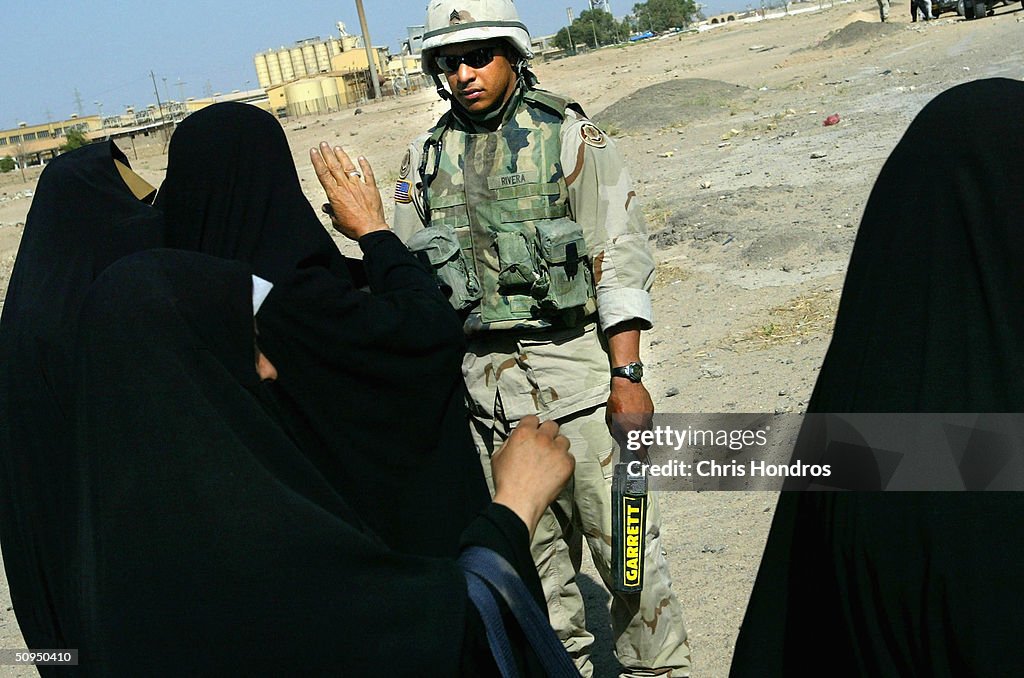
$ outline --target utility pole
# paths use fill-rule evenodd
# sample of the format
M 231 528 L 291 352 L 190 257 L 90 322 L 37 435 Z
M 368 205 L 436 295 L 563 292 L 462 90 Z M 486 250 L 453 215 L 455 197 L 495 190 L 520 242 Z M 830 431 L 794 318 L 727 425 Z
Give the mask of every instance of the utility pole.
M 170 99 L 167 81 L 167 77 L 163 76 L 162 79 L 164 86 L 164 95 L 168 102 L 168 113 L 171 119 L 172 125 L 176 128 L 177 115 L 173 100 Z
M 76 104 L 76 108 L 78 116 L 81 117 L 84 115 L 83 111 L 83 107 L 81 97 L 79 90 L 75 87 L 74 94 L 74 99 Z
M 23 183 L 27 182 L 25 167 L 27 163 L 27 155 L 25 152 L 24 142 L 20 140 L 16 146 L 16 153 Z
M 406 56 L 410 53 L 411 49 L 409 43 L 404 43 L 402 47 L 400 55 L 402 72 L 403 74 L 403 85 L 407 94 L 411 93 L 411 87 L 409 81 L 406 65 Z
M 569 38 L 570 44 L 570 50 L 572 54 L 576 54 L 576 49 L 574 43 L 571 32 L 572 25 L 574 20 L 573 17 L 572 7 L 566 8 L 569 24 L 567 28 L 567 33 Z
M 158 90 L 156 83 L 155 76 L 151 69 L 150 74 L 153 84 L 154 89 L 154 93 L 156 97 L 160 119 L 160 128 L 164 130 L 165 141 L 167 136 L 166 130 L 163 127 L 164 116 L 163 109 Z
M 595 42 L 595 49 L 599 49 L 599 44 L 597 35 L 596 26 L 596 22 L 592 13 L 592 19 L 591 23 L 592 23 L 593 34 Z
M 185 102 L 185 97 L 183 88 L 186 83 L 182 81 L 180 77 L 177 80 L 176 84 L 179 90 L 179 98 L 181 102 Z
M 359 18 L 365 48 L 368 60 L 370 77 L 372 81 L 375 100 L 381 101 L 381 93 L 379 80 L 374 58 L 374 51 L 370 37 L 367 24 L 362 0 L 356 0 L 356 5 Z

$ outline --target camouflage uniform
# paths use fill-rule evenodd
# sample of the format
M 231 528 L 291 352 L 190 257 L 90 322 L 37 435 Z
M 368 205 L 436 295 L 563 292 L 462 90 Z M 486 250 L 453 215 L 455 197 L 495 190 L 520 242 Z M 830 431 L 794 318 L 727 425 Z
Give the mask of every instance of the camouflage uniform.
M 588 658 L 593 636 L 585 630 L 583 599 L 575 582 L 585 537 L 602 578 L 608 583 L 611 559 L 611 480 L 614 443 L 604 422 L 611 375 L 603 329 L 636 318 L 649 328 L 652 314 L 649 292 L 655 270 L 643 218 L 621 158 L 610 139 L 565 101 L 543 92 L 524 94 L 518 90 L 498 132 L 488 133 L 449 113 L 433 131 L 413 142 L 403 163 L 395 194 L 394 231 L 415 250 L 422 245 L 425 225 L 452 228 L 457 244 L 432 246 L 429 258 L 435 264 L 460 247 L 469 282 L 447 278 L 456 296 L 478 297 L 466 323 L 469 345 L 463 365 L 473 432 L 490 485 L 490 457 L 522 417 L 536 413 L 542 420 L 557 419 L 577 461 L 574 478 L 538 524 L 532 548 L 548 602 L 550 621 L 585 676 L 593 672 Z M 670 575 L 660 547 L 657 500 L 650 497 L 644 589 L 641 595 L 612 594 L 611 618 L 617 654 L 628 675 L 689 675 L 690 653 L 680 606 L 670 589 Z M 521 294 L 499 294 L 495 286 L 516 275 L 516 233 L 525 233 L 527 242 L 542 241 L 552 226 L 562 244 L 547 265 L 551 274 L 539 294 L 529 270 L 521 271 Z M 581 305 L 561 311 L 557 302 L 538 318 L 538 300 L 546 289 L 571 278 L 590 285 Z M 575 242 L 580 243 L 583 271 L 559 278 L 559 265 L 570 266 Z M 425 197 L 420 169 L 435 176 Z M 443 141 L 443 153 L 429 147 L 424 158 L 424 144 L 432 139 Z M 561 227 L 568 219 L 581 236 L 578 242 Z

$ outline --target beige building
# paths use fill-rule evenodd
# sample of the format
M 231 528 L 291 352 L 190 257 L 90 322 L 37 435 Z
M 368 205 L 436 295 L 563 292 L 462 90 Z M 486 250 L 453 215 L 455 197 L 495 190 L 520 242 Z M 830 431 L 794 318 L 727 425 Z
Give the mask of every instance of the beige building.
M 392 84 L 393 93 L 397 95 L 401 93 L 417 90 L 427 82 L 423 73 L 420 54 L 403 54 L 391 56 L 387 64 L 388 78 Z
M 102 122 L 99 116 L 89 116 L 81 117 L 73 116 L 67 120 L 31 125 L 20 123 L 16 129 L 0 130 L 0 157 L 12 157 L 18 164 L 37 165 L 59 154 L 59 148 L 67 142 L 66 133 L 73 129 L 81 130 L 90 140 L 97 130 L 102 130 Z
M 15 129 L 0 130 L 0 158 L 11 156 L 19 165 L 33 166 L 43 164 L 60 154 L 60 149 L 67 141 L 67 130 L 80 129 L 90 142 L 110 138 L 133 138 L 168 130 L 190 114 L 214 103 L 229 101 L 238 101 L 252 104 L 267 110 L 272 110 L 262 89 L 245 92 L 237 91 L 225 95 L 221 94 L 201 99 L 190 98 L 184 102 L 171 101 L 162 103 L 161 108 L 154 104 L 140 109 L 129 107 L 119 114 L 104 116 L 93 115 L 81 117 L 73 116 L 66 120 L 33 125 L 22 123 Z

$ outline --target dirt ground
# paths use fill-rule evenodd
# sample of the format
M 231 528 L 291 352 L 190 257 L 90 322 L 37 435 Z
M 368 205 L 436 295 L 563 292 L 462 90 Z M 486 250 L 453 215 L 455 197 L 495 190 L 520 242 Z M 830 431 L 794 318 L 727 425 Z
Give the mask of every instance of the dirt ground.
M 643 335 L 647 382 L 660 412 L 800 412 L 805 407 L 829 340 L 846 264 L 866 199 L 883 162 L 917 112 L 939 92 L 966 80 L 997 76 L 1024 79 L 1024 54 L 1020 49 L 1024 18 L 1020 3 L 998 8 L 994 17 L 968 23 L 952 15 L 927 23 L 909 23 L 909 11 L 893 6 L 894 22 L 879 24 L 876 3 L 862 0 L 756 23 L 735 23 L 700 34 L 676 35 L 624 48 L 609 48 L 535 67 L 543 87 L 575 97 L 614 139 L 626 158 L 643 204 L 659 266 L 654 291 L 656 327 Z M 680 492 L 661 495 L 663 544 L 684 609 L 694 655 L 694 677 L 725 677 L 774 509 L 775 494 L 740 492 Z M 430 90 L 407 97 L 323 117 L 288 121 L 285 125 L 306 194 L 315 206 L 323 202 L 306 150 L 323 138 L 369 158 L 388 197 L 407 142 L 428 127 L 445 109 Z M 29 170 L 27 183 L 16 173 L 0 175 L 0 297 L 5 293 L 38 170 Z M 598 638 L 597 676 L 616 674 L 604 609 L 607 599 L 590 564 L 582 582 Z M 153 183 L 161 181 L 166 161 L 161 140 L 149 139 L 124 148 L 138 171 Z M 4 581 L 0 582 L 0 648 L 23 647 Z M 0 675 L 32 675 L 31 671 L 0 666 Z M 839 124 L 823 126 L 825 117 L 839 115 Z M 962 133 L 953 119 L 948 134 Z M 943 190 L 942 177 L 935 177 L 935 191 Z

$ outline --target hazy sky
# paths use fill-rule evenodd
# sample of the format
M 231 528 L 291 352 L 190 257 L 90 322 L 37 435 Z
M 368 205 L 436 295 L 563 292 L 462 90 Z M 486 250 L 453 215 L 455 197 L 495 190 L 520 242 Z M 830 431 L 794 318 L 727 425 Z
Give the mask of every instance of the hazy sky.
M 79 91 L 83 114 L 96 114 L 101 106 L 104 114 L 120 113 L 125 105 L 142 106 L 155 102 L 149 71 L 154 71 L 161 98 L 202 97 L 208 86 L 214 93 L 257 87 L 253 56 L 259 51 L 291 44 L 302 38 L 335 35 L 335 22 L 344 21 L 350 33 L 360 32 L 355 0 L 285 0 L 256 2 L 239 0 L 134 2 L 87 0 L 0 0 L 5 27 L 0 74 L 0 130 L 15 127 L 18 122 L 39 123 L 66 118 L 77 111 L 75 89 Z M 408 26 L 424 22 L 426 0 L 363 0 L 373 43 L 396 49 Z M 535 36 L 553 33 L 566 23 L 566 8 L 571 6 L 576 14 L 590 6 L 586 0 L 518 0 L 519 12 Z M 708 11 L 745 7 L 749 0 L 708 0 Z M 612 0 L 612 12 L 620 17 L 630 10 L 635 0 Z

